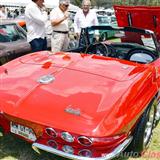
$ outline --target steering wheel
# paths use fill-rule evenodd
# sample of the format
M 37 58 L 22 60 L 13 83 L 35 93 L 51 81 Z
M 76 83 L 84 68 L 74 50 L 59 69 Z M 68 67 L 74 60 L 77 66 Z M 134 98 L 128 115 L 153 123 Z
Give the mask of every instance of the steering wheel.
M 104 56 L 111 56 L 115 57 L 116 51 L 114 47 L 110 45 L 99 42 L 100 43 L 91 44 L 86 48 L 85 53 L 92 54 L 94 54 Z
M 127 60 L 134 61 L 142 63 L 147 63 L 151 62 L 156 59 L 156 57 L 153 52 L 149 51 L 145 49 L 132 49 L 134 50 L 130 50 L 127 55 L 126 58 Z

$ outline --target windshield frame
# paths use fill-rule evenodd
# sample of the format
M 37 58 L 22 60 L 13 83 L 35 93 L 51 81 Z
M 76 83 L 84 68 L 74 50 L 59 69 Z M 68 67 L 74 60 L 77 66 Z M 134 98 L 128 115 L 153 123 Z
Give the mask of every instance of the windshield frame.
M 155 46 L 155 51 L 157 52 L 157 56 L 160 56 L 160 44 L 159 44 L 153 31 L 145 29 L 143 29 L 132 27 L 120 27 L 104 26 L 90 26 L 92 27 L 82 28 L 80 37 L 79 42 L 79 47 L 90 45 L 91 43 L 89 39 L 89 31 L 94 30 L 92 31 L 97 30 L 111 30 L 116 31 L 133 32 L 149 35 L 152 39 Z

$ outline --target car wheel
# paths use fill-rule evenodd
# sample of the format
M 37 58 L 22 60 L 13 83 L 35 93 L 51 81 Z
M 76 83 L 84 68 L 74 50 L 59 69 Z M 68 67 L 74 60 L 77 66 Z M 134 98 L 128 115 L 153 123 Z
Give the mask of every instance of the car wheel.
M 108 36 L 107 32 L 102 32 L 104 33 L 101 33 L 100 37 L 100 41 L 102 41 L 102 42 L 107 40 Z
M 156 98 L 154 98 L 150 103 L 142 115 L 134 130 L 133 135 L 133 139 L 131 143 L 128 147 L 124 153 L 127 153 L 129 156 L 136 157 L 140 156 L 142 152 L 143 151 L 147 149 L 151 141 L 153 132 L 154 125 L 155 121 L 155 117 L 156 111 L 155 102 Z
M 155 122 L 154 126 L 155 128 L 158 124 L 160 120 L 160 102 L 157 104 L 155 118 Z

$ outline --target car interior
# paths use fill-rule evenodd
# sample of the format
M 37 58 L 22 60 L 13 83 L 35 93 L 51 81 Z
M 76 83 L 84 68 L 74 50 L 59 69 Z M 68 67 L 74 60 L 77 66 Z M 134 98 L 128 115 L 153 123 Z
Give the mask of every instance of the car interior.
M 104 33 L 107 31 L 103 32 L 99 31 L 99 42 L 95 41 L 93 37 L 92 36 L 92 41 L 90 37 L 88 38 L 89 42 L 85 44 L 84 41 L 87 41 L 86 35 L 80 38 L 84 39 L 79 41 L 81 42 L 82 40 L 83 44 L 79 44 L 79 46 L 80 47 L 69 50 L 70 52 L 74 52 L 90 54 L 95 54 L 101 56 L 111 57 L 139 63 L 150 63 L 157 59 L 159 57 L 158 52 L 151 36 L 151 35 L 140 34 L 135 32 L 121 32 L 123 31 L 118 32 L 116 31 L 113 37 L 107 37 L 107 33 L 105 39 L 104 38 Z M 100 36 L 103 35 L 103 38 Z

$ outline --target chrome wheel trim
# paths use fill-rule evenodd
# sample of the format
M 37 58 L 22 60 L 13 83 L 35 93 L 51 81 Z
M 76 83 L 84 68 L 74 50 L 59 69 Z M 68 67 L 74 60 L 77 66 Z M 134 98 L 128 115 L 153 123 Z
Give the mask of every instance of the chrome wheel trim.
M 160 102 L 159 102 L 156 108 L 155 120 L 158 121 L 160 120 Z
M 152 131 L 154 126 L 155 114 L 155 101 L 154 101 L 149 112 L 148 119 L 148 121 L 146 123 L 144 135 L 143 144 L 143 145 L 145 149 L 148 145 L 150 141 L 152 135 Z

